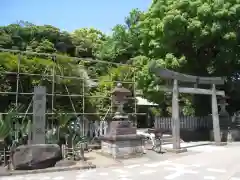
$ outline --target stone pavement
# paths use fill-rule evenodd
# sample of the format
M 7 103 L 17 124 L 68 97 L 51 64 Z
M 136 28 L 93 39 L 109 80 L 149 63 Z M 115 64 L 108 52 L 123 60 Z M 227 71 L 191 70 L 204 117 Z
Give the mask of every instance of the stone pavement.
M 117 160 L 111 159 L 113 158 L 106 157 L 95 151 L 90 152 L 85 154 L 85 156 L 92 164 L 96 165 L 97 168 L 101 167 L 105 167 L 120 166 L 138 163 L 145 163 L 151 161 L 161 161 L 170 159 L 174 159 L 183 156 L 187 156 L 187 155 L 199 153 L 196 151 L 191 151 L 184 153 L 180 154 L 168 153 L 159 154 L 151 150 L 147 150 L 147 153 L 140 157 L 133 158 L 127 159 Z
M 153 180 L 164 179 L 169 180 L 173 179 L 174 180 L 205 180 L 240 180 L 240 163 L 239 165 L 240 157 L 240 145 L 229 145 L 226 147 L 216 147 L 208 145 L 204 149 L 211 149 L 211 151 L 205 151 L 200 153 L 190 154 L 176 158 L 168 160 L 164 160 L 160 161 L 156 159 L 155 161 L 152 160 L 147 162 L 143 161 L 143 162 L 103 168 L 92 169 L 90 170 L 58 172 L 30 175 L 16 176 L 0 177 L 0 180 L 66 180 L 70 179 L 75 180 L 96 180 L 100 178 L 104 178 L 104 180 L 144 180 L 147 178 Z M 191 151 L 191 148 L 188 150 Z
M 85 153 L 85 156 L 90 162 L 98 167 L 107 167 L 112 166 L 119 165 L 119 162 L 114 160 L 114 159 L 103 156 L 99 154 L 95 151 L 93 151 Z

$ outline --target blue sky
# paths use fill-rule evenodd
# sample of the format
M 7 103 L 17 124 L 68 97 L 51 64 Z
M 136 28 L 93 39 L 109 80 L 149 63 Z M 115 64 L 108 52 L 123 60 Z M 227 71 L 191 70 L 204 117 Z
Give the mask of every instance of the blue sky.
M 0 0 L 0 25 L 5 25 L 16 22 L 20 20 L 28 21 L 38 25 L 50 24 L 59 28 L 62 30 L 72 31 L 79 28 L 86 27 L 93 27 L 98 29 L 106 33 L 109 33 L 114 25 L 124 22 L 124 19 L 133 8 L 138 8 L 145 11 L 149 6 L 151 4 L 151 0 Z

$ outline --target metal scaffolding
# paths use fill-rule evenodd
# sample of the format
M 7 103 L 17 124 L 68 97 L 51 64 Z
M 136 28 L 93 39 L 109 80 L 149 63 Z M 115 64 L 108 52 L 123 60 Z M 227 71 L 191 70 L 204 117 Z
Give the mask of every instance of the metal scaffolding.
M 102 116 L 102 120 L 105 120 L 106 116 L 113 114 L 113 105 L 111 95 L 107 93 L 107 97 L 99 96 L 90 94 L 85 91 L 87 85 L 85 84 L 86 77 L 81 76 L 76 76 L 68 75 L 64 74 L 63 69 L 59 61 L 59 58 L 64 59 L 71 59 L 71 62 L 67 62 L 67 64 L 73 66 L 77 65 L 81 66 L 84 71 L 87 63 L 94 63 L 103 64 L 110 67 L 125 67 L 129 68 L 129 70 L 124 79 L 112 79 L 112 74 L 108 75 L 111 77 L 109 80 L 101 80 L 101 82 L 111 83 L 111 89 L 114 89 L 113 84 L 120 82 L 123 84 L 129 84 L 132 88 L 133 96 L 128 99 L 133 99 L 133 111 L 127 114 L 136 116 L 137 112 L 136 92 L 135 75 L 135 68 L 128 64 L 116 63 L 111 62 L 107 61 L 95 60 L 87 58 L 68 57 L 56 54 L 37 53 L 33 52 L 13 50 L 0 49 L 0 52 L 7 52 L 17 54 L 17 66 L 16 71 L 0 71 L 0 75 L 11 76 L 15 76 L 16 80 L 16 91 L 0 91 L 0 96 L 12 95 L 15 96 L 15 106 L 18 107 L 21 102 L 19 100 L 20 96 L 30 96 L 30 99 L 33 95 L 33 88 L 31 92 L 25 92 L 21 91 L 21 77 L 24 76 L 39 78 L 40 76 L 39 85 L 43 80 L 47 79 L 50 81 L 51 87 L 51 92 L 47 91 L 47 96 L 51 101 L 51 111 L 45 114 L 54 116 L 57 102 L 55 102 L 57 97 L 68 97 L 70 101 L 72 112 L 61 112 L 65 114 L 76 115 L 95 115 Z M 43 57 L 47 59 L 51 59 L 53 62 L 50 66 L 46 66 L 45 70 L 41 73 L 31 73 L 25 72 L 21 65 L 23 64 L 22 59 L 23 56 Z M 86 103 L 86 98 L 95 98 L 110 99 L 109 107 L 106 112 L 89 112 L 85 109 Z M 66 93 L 57 92 L 57 88 L 56 83 L 58 79 L 77 80 L 82 84 L 82 89 L 79 89 L 79 93 L 72 93 L 66 84 L 64 84 L 64 88 Z M 32 99 L 31 100 L 24 112 L 18 112 L 19 115 L 24 115 L 24 117 L 28 116 L 33 114 L 30 109 L 32 103 Z M 73 98 L 78 98 L 82 102 L 82 106 L 80 111 L 74 106 Z M 89 77 L 92 82 L 98 83 L 100 79 Z M 130 81 L 128 80 L 128 76 L 132 77 Z M 7 114 L 7 112 L 0 112 L 1 114 Z M 27 59 L 30 61 L 32 59 Z M 56 73 L 59 72 L 60 74 Z

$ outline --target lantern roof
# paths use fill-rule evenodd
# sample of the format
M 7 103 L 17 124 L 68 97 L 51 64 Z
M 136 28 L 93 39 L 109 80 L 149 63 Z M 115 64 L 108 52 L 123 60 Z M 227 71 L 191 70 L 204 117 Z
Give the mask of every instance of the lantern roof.
M 119 94 L 123 94 L 130 95 L 131 93 L 131 91 L 123 87 L 121 83 L 118 83 L 116 87 L 113 89 L 112 94 L 114 95 Z

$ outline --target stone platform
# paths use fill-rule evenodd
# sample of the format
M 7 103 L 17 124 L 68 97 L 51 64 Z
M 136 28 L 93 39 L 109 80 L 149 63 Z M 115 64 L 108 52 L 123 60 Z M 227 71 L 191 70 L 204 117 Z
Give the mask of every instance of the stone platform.
M 142 136 L 136 134 L 136 128 L 132 126 L 130 122 L 128 121 L 112 121 L 110 124 L 109 131 L 106 135 L 100 138 L 101 140 L 101 150 L 102 154 L 111 156 L 114 158 L 128 158 L 138 156 L 143 154 L 144 153 L 144 149 L 142 140 Z
M 101 147 L 101 152 L 105 155 L 109 155 L 113 157 L 114 158 L 129 158 L 143 155 L 144 150 L 141 137 L 137 135 L 118 135 L 120 136 L 110 137 L 104 137 L 102 138 Z

